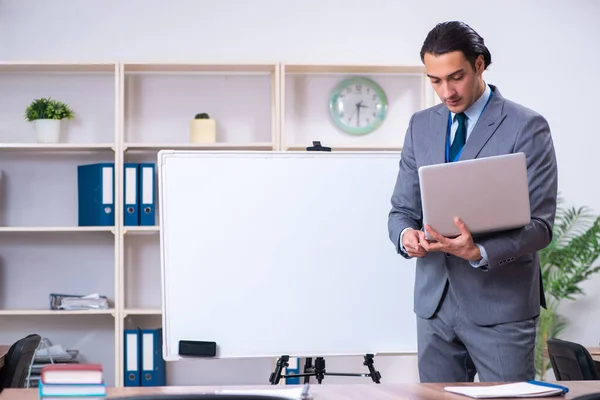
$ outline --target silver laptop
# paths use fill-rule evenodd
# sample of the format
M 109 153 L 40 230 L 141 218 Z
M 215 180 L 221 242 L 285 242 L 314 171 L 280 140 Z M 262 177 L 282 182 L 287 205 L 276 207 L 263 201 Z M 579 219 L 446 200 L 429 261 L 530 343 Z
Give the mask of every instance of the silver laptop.
M 424 224 L 428 224 L 443 236 L 450 237 L 457 237 L 460 233 L 454 222 L 456 216 L 460 217 L 465 223 L 468 230 L 474 235 L 522 227 L 530 222 L 530 208 L 526 158 L 524 153 L 514 153 L 504 155 L 419 167 L 419 175 Z

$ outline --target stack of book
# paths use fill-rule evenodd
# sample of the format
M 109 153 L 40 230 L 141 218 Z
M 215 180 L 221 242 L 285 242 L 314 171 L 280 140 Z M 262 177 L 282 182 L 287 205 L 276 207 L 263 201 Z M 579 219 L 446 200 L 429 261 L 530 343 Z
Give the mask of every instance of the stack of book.
M 40 374 L 40 379 L 38 387 L 40 399 L 48 399 L 53 398 L 54 400 L 58 397 L 86 397 L 95 396 L 97 397 L 106 396 L 106 386 L 103 377 L 103 370 L 101 364 L 49 364 L 42 367 Z
M 41 370 L 44 366 L 51 364 L 76 364 L 80 363 L 79 356 L 79 351 L 76 349 L 64 349 L 61 344 L 53 345 L 49 339 L 44 337 L 35 354 L 29 377 L 28 387 L 38 388 L 39 386 Z

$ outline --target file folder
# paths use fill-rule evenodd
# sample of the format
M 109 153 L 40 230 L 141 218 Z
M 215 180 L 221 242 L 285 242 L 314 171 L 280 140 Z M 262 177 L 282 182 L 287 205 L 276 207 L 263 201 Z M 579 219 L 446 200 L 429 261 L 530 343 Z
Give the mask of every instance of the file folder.
M 134 163 L 125 163 L 124 166 L 124 220 L 123 222 L 125 226 L 135 226 L 139 225 L 138 191 L 139 172 L 138 164 Z
M 115 222 L 114 213 L 114 163 L 98 163 L 94 164 L 79 165 L 77 173 L 78 185 L 78 222 L 79 226 L 114 226 Z
M 125 373 L 124 382 L 124 386 L 141 386 L 141 333 L 139 329 L 126 329 L 124 332 L 124 369 Z
M 142 373 L 141 386 L 166 386 L 166 363 L 162 357 L 162 328 L 156 329 L 141 329 L 142 341 Z
M 299 374 L 300 372 L 300 359 L 298 358 L 290 358 L 288 362 L 289 365 L 286 369 L 285 373 L 288 374 Z M 284 379 L 287 385 L 300 384 L 300 377 L 288 377 Z
M 155 226 L 155 163 L 141 163 L 139 166 L 139 175 L 140 179 L 139 192 L 139 197 L 138 201 L 140 205 L 139 220 L 139 226 Z

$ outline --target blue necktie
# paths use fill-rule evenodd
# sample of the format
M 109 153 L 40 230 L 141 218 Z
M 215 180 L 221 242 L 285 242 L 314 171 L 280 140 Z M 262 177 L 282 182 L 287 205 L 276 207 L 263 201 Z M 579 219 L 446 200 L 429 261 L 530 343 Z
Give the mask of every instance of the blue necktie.
M 449 161 L 452 162 L 463 147 L 466 141 L 466 115 L 463 113 L 455 115 L 458 120 L 458 127 L 453 140 L 449 153 L 450 159 Z

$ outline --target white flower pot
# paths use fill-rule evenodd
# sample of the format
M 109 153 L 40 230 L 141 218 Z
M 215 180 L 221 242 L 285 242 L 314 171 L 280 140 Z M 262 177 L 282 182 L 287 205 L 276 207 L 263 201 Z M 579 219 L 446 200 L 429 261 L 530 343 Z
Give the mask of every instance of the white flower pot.
M 33 121 L 32 120 L 36 134 L 37 141 L 40 143 L 58 143 L 60 138 L 61 120 L 53 119 L 38 119 Z

